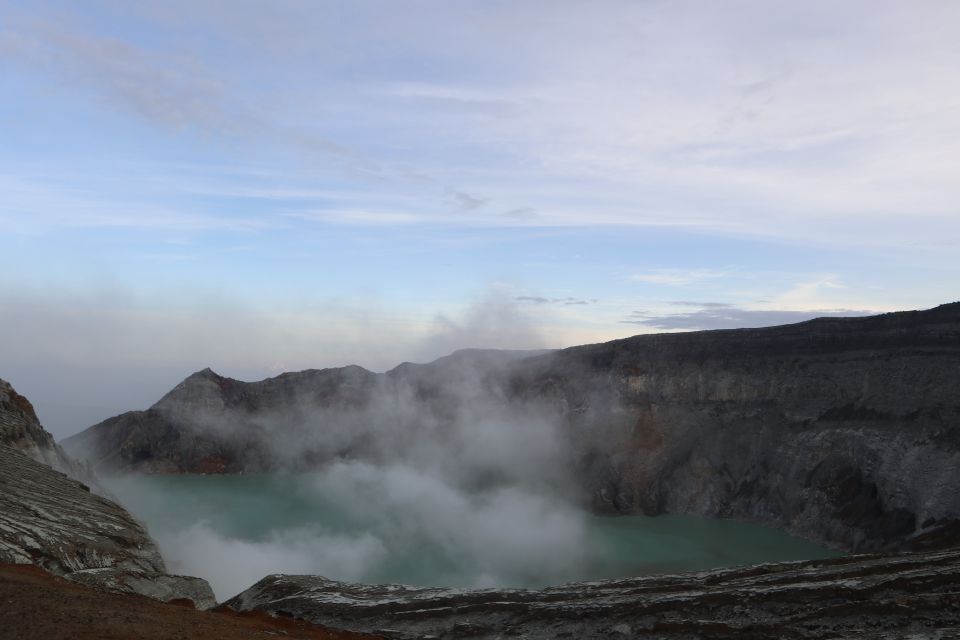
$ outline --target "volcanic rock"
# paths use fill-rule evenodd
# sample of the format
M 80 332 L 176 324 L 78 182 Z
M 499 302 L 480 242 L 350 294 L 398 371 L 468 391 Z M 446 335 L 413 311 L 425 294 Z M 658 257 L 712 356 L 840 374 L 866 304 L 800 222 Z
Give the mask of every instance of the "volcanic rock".
M 31 403 L 23 396 L 17 393 L 7 381 L 0 379 L 0 442 L 20 451 L 33 459 L 46 464 L 62 472 L 81 479 L 89 479 L 89 471 L 67 456 L 56 442 L 51 434 L 42 428 Z
M 83 468 L 68 458 L 36 419 L 32 406 L 7 383 L 0 380 L 0 531 L 0 563 L 35 564 L 56 574 L 102 589 L 147 595 L 162 600 L 189 599 L 202 609 L 216 604 L 211 588 L 202 579 L 167 574 L 164 562 L 155 544 L 141 524 L 119 505 L 57 469 L 83 473 Z
M 493 638 L 520 637 L 532 640 L 553 638 L 604 639 L 619 637 L 656 638 L 663 640 L 792 638 L 799 639 L 858 638 L 870 639 L 947 638 L 960 626 L 960 595 L 955 591 L 960 577 L 960 550 L 859 556 L 828 560 L 771 564 L 692 573 L 570 584 L 538 590 L 497 589 L 475 590 L 420 588 L 397 585 L 365 585 L 337 582 L 316 576 L 270 575 L 223 605 L 239 611 L 260 610 L 279 616 L 300 618 L 334 627 L 374 632 L 391 638 Z
M 474 351 L 458 353 L 426 365 L 405 364 L 380 376 L 358 367 L 291 373 L 251 384 L 219 376 L 209 369 L 193 374 L 147 411 L 131 412 L 101 423 L 64 442 L 69 451 L 104 469 L 153 472 L 234 473 L 316 465 L 341 457 L 373 455 L 363 426 L 371 421 L 371 406 L 416 407 L 415 413 L 439 424 L 455 415 L 465 387 L 501 402 L 551 408 L 577 460 L 570 466 L 578 496 L 603 513 L 685 513 L 766 523 L 832 547 L 852 551 L 892 549 L 958 522 L 960 507 L 960 302 L 925 311 L 893 313 L 863 318 L 824 318 L 782 327 L 650 335 L 544 353 Z

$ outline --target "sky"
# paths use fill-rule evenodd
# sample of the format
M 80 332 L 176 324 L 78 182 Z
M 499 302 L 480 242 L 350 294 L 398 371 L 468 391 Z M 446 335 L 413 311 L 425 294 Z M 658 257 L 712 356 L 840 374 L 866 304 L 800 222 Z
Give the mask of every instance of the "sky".
M 0 375 L 33 400 L 43 422 L 60 437 L 121 411 L 146 407 L 189 373 L 209 366 L 223 374 L 251 381 L 291 370 L 356 364 L 382 371 L 406 360 L 425 361 L 462 347 L 521 348 L 561 347 L 653 332 L 773 325 L 816 317 L 926 308 L 958 299 L 960 276 L 960 4 L 951 0 L 769 2 L 765 0 L 397 0 L 313 1 L 169 0 L 164 2 L 0 0 Z

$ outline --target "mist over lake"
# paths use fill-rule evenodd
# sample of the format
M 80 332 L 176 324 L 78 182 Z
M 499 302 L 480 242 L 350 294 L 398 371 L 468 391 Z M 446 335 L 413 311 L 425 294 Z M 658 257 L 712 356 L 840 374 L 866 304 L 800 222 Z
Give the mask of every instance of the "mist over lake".
M 675 515 L 657 517 L 592 515 L 575 506 L 538 493 L 514 488 L 466 492 L 405 467 L 378 467 L 361 463 L 338 463 L 316 473 L 233 476 L 202 475 L 116 477 L 108 486 L 137 517 L 145 521 L 158 541 L 172 571 L 198 575 L 210 581 L 219 599 L 230 597 L 269 573 L 317 574 L 344 581 L 463 587 L 540 587 L 564 582 L 702 569 L 751 563 L 832 557 L 835 553 L 771 528 L 731 521 Z

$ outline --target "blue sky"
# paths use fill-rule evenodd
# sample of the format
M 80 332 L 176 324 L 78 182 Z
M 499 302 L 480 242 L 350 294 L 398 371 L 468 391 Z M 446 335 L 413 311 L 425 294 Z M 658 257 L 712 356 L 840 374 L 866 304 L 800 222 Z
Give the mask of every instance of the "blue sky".
M 53 430 L 68 433 L 118 410 L 145 406 L 191 371 L 207 366 L 232 376 L 254 380 L 288 370 L 356 363 L 378 370 L 463 347 L 558 347 L 656 331 L 775 324 L 831 313 L 846 314 L 928 307 L 956 299 L 960 270 L 960 41 L 954 36 L 960 9 L 956 2 L 574 1 L 322 1 L 0 2 L 0 217 L 5 239 L 0 258 L 0 374 L 33 398 Z

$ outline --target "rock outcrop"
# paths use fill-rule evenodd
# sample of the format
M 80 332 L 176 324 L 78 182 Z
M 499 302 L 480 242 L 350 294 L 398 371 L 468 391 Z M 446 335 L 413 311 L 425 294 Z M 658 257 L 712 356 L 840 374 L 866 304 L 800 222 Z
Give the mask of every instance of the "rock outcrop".
M 659 638 L 663 640 L 791 638 L 800 639 L 854 638 L 886 639 L 951 637 L 960 625 L 960 595 L 955 591 L 960 575 L 960 549 L 911 554 L 863 555 L 831 560 L 773 564 L 694 573 L 563 585 L 540 590 L 468 590 L 416 588 L 398 585 L 362 585 L 336 582 L 315 576 L 271 575 L 224 604 L 239 611 L 257 610 L 319 622 L 329 626 L 368 631 L 390 638 L 500 638 L 557 639 Z
M 212 589 L 202 579 L 167 574 L 164 562 L 156 546 L 143 527 L 123 508 L 108 498 L 91 491 L 89 486 L 58 470 L 73 473 L 83 469 L 64 454 L 38 422 L 30 404 L 4 381 L 0 381 L 0 549 L 0 563 L 35 564 L 51 572 L 88 585 L 114 591 L 143 594 L 160 600 L 189 599 L 202 609 L 215 605 Z
M 7 446 L 0 445 L 0 533 L 0 560 L 20 564 L 36 564 L 60 575 L 91 568 L 112 567 L 132 571 L 162 573 L 164 566 L 158 550 L 141 525 L 119 506 L 92 492 L 85 486 Z
M 20 451 L 33 459 L 46 464 L 62 472 L 83 480 L 88 479 L 89 471 L 68 457 L 56 443 L 52 435 L 42 428 L 31 403 L 23 396 L 17 393 L 7 381 L 0 379 L 0 442 Z

